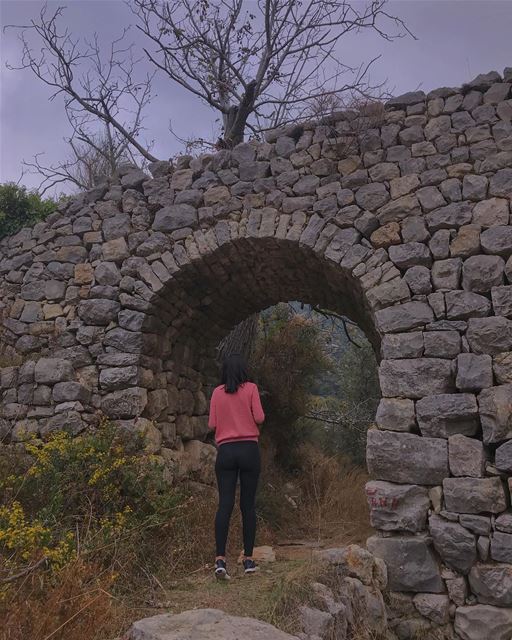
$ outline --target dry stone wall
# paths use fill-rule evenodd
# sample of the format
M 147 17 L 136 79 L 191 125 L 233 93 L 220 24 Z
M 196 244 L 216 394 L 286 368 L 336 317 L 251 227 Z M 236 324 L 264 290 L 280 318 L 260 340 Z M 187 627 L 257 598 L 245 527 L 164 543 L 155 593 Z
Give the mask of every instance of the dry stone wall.
M 397 593 L 445 594 L 466 619 L 476 616 L 480 623 L 460 626 L 460 638 L 477 640 L 472 631 L 500 618 L 506 639 L 512 632 L 512 514 L 510 504 L 512 433 L 512 70 L 506 69 L 503 77 L 492 71 L 457 89 L 443 88 L 429 93 L 415 92 L 393 99 L 383 109 L 338 113 L 320 123 L 304 123 L 268 133 L 265 143 L 243 143 L 231 151 L 151 165 L 152 176 L 126 165 L 112 182 L 80 194 L 42 222 L 0 242 L 0 284 L 4 351 L 15 364 L 1 368 L 2 411 L 0 427 L 2 442 L 14 443 L 64 428 L 76 433 L 97 424 L 101 413 L 120 423 L 128 433 L 145 432 L 148 449 L 162 458 L 172 473 L 183 449 L 201 466 L 208 397 L 215 375 L 215 344 L 246 316 L 283 300 L 302 300 L 346 314 L 365 330 L 380 358 L 381 399 L 374 428 L 368 435 L 368 467 L 374 478 L 366 488 L 376 534 L 368 543 L 369 550 L 388 564 L 390 589 Z

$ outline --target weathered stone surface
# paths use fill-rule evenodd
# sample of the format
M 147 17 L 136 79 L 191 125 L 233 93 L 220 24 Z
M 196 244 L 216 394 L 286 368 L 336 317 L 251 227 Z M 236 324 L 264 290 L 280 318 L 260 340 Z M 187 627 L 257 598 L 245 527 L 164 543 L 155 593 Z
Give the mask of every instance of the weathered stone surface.
M 387 531 L 400 530 L 412 532 L 417 532 L 425 529 L 427 513 L 430 503 L 427 489 L 416 485 L 400 484 L 378 481 L 369 481 L 365 489 L 370 510 L 370 522 L 373 527 Z
M 139 387 L 131 387 L 110 393 L 104 396 L 101 405 L 102 411 L 111 418 L 116 419 L 123 419 L 137 417 L 141 415 L 147 403 L 147 390 Z
M 412 242 L 399 245 L 391 245 L 388 250 L 390 258 L 399 269 L 406 269 L 415 265 L 430 266 L 431 262 L 431 256 L 428 247 L 422 243 L 416 242 Z
M 499 562 L 504 562 L 512 565 L 512 534 L 499 531 L 495 531 L 490 542 L 490 552 L 492 560 Z
M 297 636 L 293 636 L 283 632 L 271 625 L 252 618 L 231 616 L 222 611 L 214 609 L 195 609 L 177 614 L 162 614 L 135 622 L 127 633 L 126 640 L 236 640 L 241 637 L 247 640 L 298 640 Z
M 512 438 L 512 384 L 506 384 L 482 390 L 478 397 L 483 434 L 484 443 L 495 443 Z
M 512 572 L 509 565 L 482 564 L 478 563 L 472 568 L 469 574 L 469 580 L 472 592 L 476 595 L 479 603 L 495 605 L 503 607 L 511 607 L 512 603 Z
M 468 590 L 466 581 L 465 577 L 461 576 L 457 576 L 456 577 L 454 573 L 453 576 L 445 580 L 448 593 L 450 600 L 459 607 L 465 604 Z
M 385 562 L 388 569 L 388 586 L 390 590 L 399 592 L 404 591 L 440 593 L 443 591 L 443 584 L 438 566 L 427 542 L 421 537 L 381 538 L 373 535 L 367 542 L 367 546 L 370 552 Z
M 412 331 L 414 332 L 390 334 L 385 335 L 382 340 L 381 351 L 383 358 L 389 359 L 404 358 L 415 358 L 423 356 L 424 346 L 423 332 L 419 331 Z
M 431 358 L 420 358 L 418 359 L 409 359 L 383 360 L 380 366 L 379 374 L 382 396 L 387 397 L 394 397 L 399 396 L 416 399 L 435 394 L 448 393 L 454 390 L 454 383 L 451 362 L 445 359 Z
M 456 385 L 458 390 L 465 391 L 477 391 L 493 386 L 492 356 L 485 354 L 480 355 L 469 353 L 462 353 L 457 356 L 457 364 Z
M 478 354 L 489 354 L 494 355 L 512 349 L 512 320 L 502 317 L 479 318 L 469 318 L 468 325 L 467 338 L 472 351 Z
M 455 630 L 463 640 L 509 640 L 512 634 L 512 610 L 484 605 L 476 605 L 474 606 L 462 606 L 457 608 L 455 616 Z
M 448 596 L 444 594 L 418 594 L 414 597 L 413 601 L 416 608 L 421 615 L 431 620 L 435 623 L 440 625 L 445 624 L 449 621 L 449 617 L 450 602 Z
M 448 319 L 455 320 L 466 320 L 472 317 L 484 317 L 490 314 L 491 305 L 488 299 L 481 295 L 467 291 L 452 291 L 445 294 L 446 308 L 446 315 Z
M 35 365 L 34 374 L 35 382 L 39 384 L 47 384 L 52 385 L 58 382 L 72 380 L 73 378 L 73 368 L 70 362 L 64 359 L 48 358 L 40 358 Z
M 445 478 L 443 481 L 443 488 L 445 501 L 447 510 L 459 513 L 477 514 L 481 512 L 499 513 L 506 508 L 506 500 L 502 481 L 498 478 Z
M 447 438 L 453 434 L 474 435 L 479 428 L 478 409 L 475 395 L 470 394 L 441 394 L 428 396 L 420 399 L 416 404 L 417 421 L 423 436 L 435 438 Z
M 494 526 L 497 531 L 501 531 L 507 533 L 512 533 L 512 510 L 504 513 L 497 517 L 494 523 Z
M 489 291 L 494 287 L 503 284 L 505 263 L 503 259 L 499 256 L 486 256 L 480 255 L 470 257 L 464 261 L 462 269 L 462 286 L 464 290 L 471 291 L 478 293 L 485 293 Z
M 476 515 L 460 514 L 459 519 L 460 524 L 471 531 L 482 536 L 489 536 L 491 529 L 491 522 L 489 516 L 482 516 Z
M 382 398 L 379 403 L 375 419 L 377 426 L 381 429 L 396 431 L 402 431 L 409 432 L 415 427 L 415 409 L 413 400 L 402 398 Z
M 498 470 L 505 472 L 512 473 L 512 440 L 509 440 L 498 447 L 495 454 L 495 464 Z
M 461 343 L 460 334 L 456 331 L 451 331 L 428 331 L 424 333 L 424 344 L 425 346 L 424 355 L 430 357 L 435 357 L 452 359 L 460 353 L 461 349 Z
M 405 331 L 416 328 L 433 321 L 434 318 L 432 310 L 427 304 L 420 302 L 407 302 L 401 305 L 384 309 L 377 311 L 376 316 L 377 324 L 381 332 L 386 333 Z
M 407 484 L 415 484 L 436 485 L 449 475 L 448 468 L 448 453 L 447 442 L 443 439 L 427 438 L 407 433 L 399 433 L 388 431 L 373 430 L 368 431 L 367 450 L 367 462 L 370 473 L 378 480 Z M 402 461 L 400 465 L 396 465 L 398 460 Z
M 509 205 L 507 200 L 502 198 L 489 198 L 491 199 L 481 201 L 476 204 L 473 210 L 473 223 L 484 228 L 488 228 L 494 226 L 498 226 L 507 225 L 509 221 Z
M 153 225 L 153 229 L 156 231 L 170 232 L 197 223 L 197 209 L 187 204 L 165 206 L 156 213 Z
M 507 286 L 493 287 L 491 293 L 492 302 L 495 315 L 512 318 L 512 284 Z
M 467 258 L 473 255 L 480 253 L 480 226 L 475 224 L 470 224 L 460 227 L 455 238 L 450 242 L 450 255 L 453 257 Z
M 361 208 L 373 211 L 384 205 L 389 199 L 389 194 L 384 184 L 380 183 L 370 183 L 372 184 L 364 185 L 358 189 L 355 195 L 356 202 Z
M 493 358 L 493 371 L 496 378 L 496 382 L 499 384 L 504 384 L 512 382 L 512 352 L 503 352 L 505 353 L 496 354 Z
M 449 437 L 448 442 L 450 471 L 453 476 L 476 477 L 483 477 L 484 475 L 486 458 L 483 446 L 481 441 L 458 434 Z
M 432 283 L 437 291 L 449 291 L 453 289 L 458 289 L 459 285 L 462 262 L 461 258 L 449 258 L 446 260 L 437 260 L 432 266 Z
M 81 302 L 78 308 L 78 314 L 85 323 L 93 325 L 107 325 L 116 318 L 121 306 L 117 301 L 105 299 L 89 299 Z
M 432 291 L 431 274 L 430 270 L 424 266 L 414 266 L 406 270 L 404 278 L 413 294 L 428 294 Z
M 512 254 L 512 226 L 493 226 L 481 232 L 481 242 L 482 248 L 485 253 L 507 257 Z
M 426 214 L 426 220 L 429 230 L 432 232 L 442 229 L 456 228 L 470 223 L 472 218 L 472 205 L 468 202 L 463 201 L 449 204 Z

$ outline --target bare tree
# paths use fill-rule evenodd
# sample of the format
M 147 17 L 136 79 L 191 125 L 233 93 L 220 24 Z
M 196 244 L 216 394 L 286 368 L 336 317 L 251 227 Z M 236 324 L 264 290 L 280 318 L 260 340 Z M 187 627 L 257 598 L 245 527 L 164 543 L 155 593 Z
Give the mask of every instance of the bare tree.
M 348 33 L 369 29 L 388 41 L 409 33 L 402 20 L 385 11 L 386 0 L 371 0 L 367 2 L 350 2 L 346 0 L 261 0 L 249 3 L 243 0 L 174 0 L 168 3 L 157 0 L 135 0 L 129 4 L 139 20 L 137 26 L 152 42 L 153 50 L 144 49 L 150 61 L 173 81 L 195 95 L 221 114 L 223 126 L 223 141 L 226 146 L 232 146 L 242 141 L 247 129 L 257 135 L 267 128 L 273 128 L 289 121 L 295 121 L 308 112 L 310 103 L 328 95 L 337 95 L 349 92 L 366 96 L 374 90 L 367 77 L 374 59 L 354 69 L 338 59 L 337 47 Z
M 63 7 L 59 7 L 50 14 L 46 5 L 40 11 L 38 19 L 31 20 L 29 25 L 7 25 L 4 29 L 12 28 L 20 31 L 19 37 L 22 44 L 22 56 L 20 66 L 5 63 L 9 70 L 30 69 L 40 80 L 53 89 L 50 100 L 63 96 L 65 112 L 73 133 L 68 140 L 71 146 L 72 159 L 58 165 L 44 165 L 38 153 L 32 163 L 25 163 L 27 167 L 38 170 L 42 175 L 44 191 L 60 182 L 70 181 L 82 189 L 85 185 L 83 172 L 93 156 L 100 159 L 108 173 L 112 173 L 121 157 L 138 157 L 151 162 L 157 160 L 150 152 L 151 147 L 140 140 L 143 129 L 143 111 L 152 99 L 151 86 L 156 71 L 146 73 L 142 79 L 136 80 L 136 71 L 141 60 L 134 58 L 133 45 L 124 45 L 129 28 L 124 29 L 120 37 L 114 40 L 104 55 L 96 34 L 83 43 L 73 38 L 66 27 L 61 29 L 59 22 L 63 13 Z M 32 45 L 32 36 L 39 42 L 36 50 Z
M 70 153 L 67 159 L 61 162 L 46 165 L 41 158 L 44 154 L 40 153 L 36 154 L 32 162 L 23 161 L 24 170 L 27 169 L 27 173 L 36 174 L 42 177 L 37 191 L 42 195 L 59 184 L 65 182 L 70 183 L 80 190 L 90 189 L 102 183 L 112 176 L 121 163 L 141 164 L 139 157 L 135 155 L 128 142 L 117 132 L 110 129 L 109 125 L 105 125 L 105 134 L 89 132 L 85 135 L 76 134 L 69 138 L 64 138 L 70 148 Z

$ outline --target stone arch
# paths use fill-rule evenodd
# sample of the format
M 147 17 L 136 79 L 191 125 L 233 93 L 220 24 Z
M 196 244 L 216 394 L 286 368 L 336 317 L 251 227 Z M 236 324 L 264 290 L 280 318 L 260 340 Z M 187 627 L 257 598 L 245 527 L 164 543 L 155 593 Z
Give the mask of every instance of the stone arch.
M 116 181 L 77 196 L 44 221 L 0 242 L 3 343 L 20 361 L 1 368 L 2 410 L 0 429 L 5 441 L 21 441 L 28 430 L 44 438 L 54 429 L 66 428 L 76 432 L 96 423 L 101 410 L 130 430 L 143 424 L 151 430 L 153 449 L 201 434 L 206 402 L 196 360 L 208 355 L 194 336 L 220 334 L 240 319 L 227 298 L 230 292 L 250 310 L 284 297 L 312 298 L 355 317 L 380 352 L 381 399 L 375 428 L 368 435 L 368 466 L 375 479 L 367 488 L 373 523 L 378 530 L 368 546 L 388 564 L 390 590 L 436 594 L 438 610 L 449 611 L 449 603 L 456 605 L 459 627 L 476 612 L 484 620 L 512 607 L 510 497 L 512 434 L 512 183 L 510 79 L 491 72 L 462 88 L 410 93 L 393 100 L 378 114 L 339 113 L 323 123 L 305 123 L 269 133 L 265 143 L 246 143 L 214 155 L 181 158 L 175 167 L 164 161 L 151 166 L 152 178 L 134 167 L 122 167 Z M 477 602 L 469 614 L 465 605 Z
M 149 405 L 155 397 L 157 408 L 145 411 L 152 417 L 167 422 L 169 416 L 155 415 L 161 406 L 170 409 L 172 422 L 176 422 L 177 436 L 202 437 L 206 432 L 206 401 L 217 373 L 214 357 L 216 344 L 240 322 L 249 316 L 282 301 L 295 300 L 321 305 L 346 315 L 363 328 L 372 341 L 378 358 L 380 351 L 380 337 L 374 322 L 373 301 L 369 300 L 359 279 L 352 274 L 349 256 L 345 265 L 339 263 L 340 253 L 349 251 L 359 234 L 350 228 L 339 234 L 338 241 L 326 255 L 326 242 L 316 239 L 312 247 L 308 245 L 306 235 L 299 241 L 257 233 L 251 237 L 227 239 L 218 247 L 209 247 L 208 251 L 179 270 L 151 298 L 150 307 L 145 318 L 137 310 L 125 309 L 119 314 L 121 325 L 106 336 L 107 342 L 122 347 L 123 341 L 133 341 L 134 322 L 140 324 L 139 343 L 143 343 L 144 333 L 152 335 L 156 358 L 153 368 L 166 374 L 159 389 L 149 391 Z M 367 257 L 376 265 L 383 262 L 384 254 L 367 251 Z M 211 229 L 220 238 L 224 226 L 220 223 Z M 173 401 L 165 401 L 164 388 L 167 394 L 172 393 Z M 110 396 L 105 401 L 109 406 Z

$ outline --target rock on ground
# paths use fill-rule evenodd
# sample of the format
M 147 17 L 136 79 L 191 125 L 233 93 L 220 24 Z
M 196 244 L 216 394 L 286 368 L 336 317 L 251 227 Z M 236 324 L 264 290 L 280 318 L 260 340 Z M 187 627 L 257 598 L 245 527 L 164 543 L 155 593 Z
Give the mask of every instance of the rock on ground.
M 140 620 L 134 623 L 126 635 L 124 640 L 241 640 L 298 640 L 297 636 L 293 636 L 283 632 L 271 625 L 252 618 L 232 616 L 216 609 L 197 609 L 175 614 L 164 614 Z

